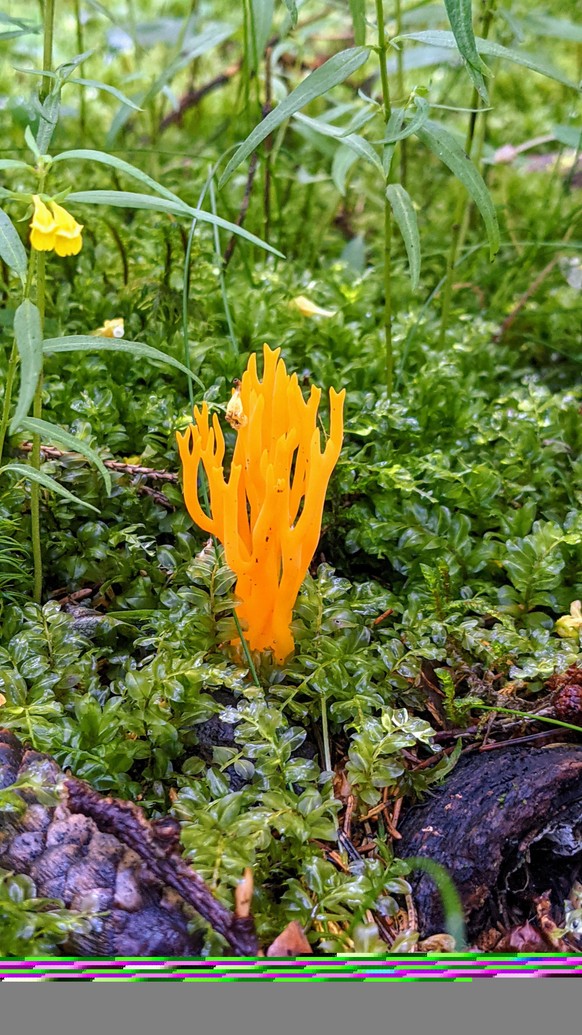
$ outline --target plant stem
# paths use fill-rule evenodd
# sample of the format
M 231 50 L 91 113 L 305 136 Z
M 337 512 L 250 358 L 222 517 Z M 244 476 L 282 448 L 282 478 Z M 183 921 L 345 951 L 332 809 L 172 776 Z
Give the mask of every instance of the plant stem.
M 393 390 L 393 368 L 392 317 L 391 251 L 392 243 L 392 211 L 385 189 L 384 194 L 384 313 L 383 317 L 385 344 L 386 385 L 388 397 L 391 397 Z M 387 65 L 383 7 L 382 0 L 375 0 L 377 20 L 377 46 L 379 58 L 385 126 L 387 125 L 391 114 L 391 104 Z M 389 164 L 385 160 L 385 188 L 388 186 L 390 170 Z M 384 145 L 386 156 L 388 145 Z
M 238 358 L 239 349 L 230 309 L 224 272 L 224 265 L 222 257 L 219 233 L 217 225 L 213 223 L 213 232 L 215 251 L 217 261 L 219 268 L 219 282 L 223 305 L 229 336 L 233 349 L 234 355 Z M 217 214 L 214 181 L 210 180 L 210 196 L 211 210 L 214 216 Z
M 83 26 L 81 18 L 80 0 L 74 0 L 74 8 L 76 24 L 76 36 L 77 40 L 76 44 L 79 55 L 84 52 L 84 41 Z M 81 87 L 79 98 L 79 126 L 81 135 L 84 139 L 86 135 L 86 99 L 84 89 Z
M 575 731 L 582 734 L 582 727 L 546 716 L 538 715 L 534 712 L 525 712 L 523 711 L 479 704 L 471 704 L 471 710 L 481 710 L 501 713 L 521 717 L 533 722 L 541 722 Z
M 4 397 L 2 409 L 2 415 L 0 419 L 0 465 L 1 465 L 7 429 L 8 425 L 13 385 L 18 361 L 18 348 L 14 340 L 9 359 L 4 392 Z M 31 289 L 34 263 L 29 260 L 26 280 L 23 291 L 23 300 L 29 298 Z
M 53 39 L 55 8 L 55 0 L 45 0 L 44 7 L 44 34 L 43 57 L 43 71 L 52 71 L 53 51 Z M 50 91 L 50 79 L 43 79 L 43 84 L 40 92 L 41 100 Z
M 447 258 L 445 280 L 441 310 L 441 319 L 439 337 L 439 345 L 443 348 L 448 327 L 453 285 L 453 274 L 467 231 L 470 212 L 471 200 L 463 189 L 458 197 L 453 221 L 451 242 Z M 478 110 L 482 105 L 482 101 L 477 89 L 473 88 L 470 106 L 473 110 L 470 115 L 465 144 L 466 153 L 470 158 L 473 147 L 478 116 Z M 483 13 L 481 24 L 481 38 L 487 39 L 493 18 L 496 0 L 490 0 Z
M 397 72 L 398 104 L 403 106 L 405 97 L 404 74 L 404 68 L 403 63 L 404 53 L 401 45 L 397 51 L 396 59 L 397 61 Z M 400 140 L 400 183 L 405 189 L 407 177 L 407 139 Z M 396 36 L 402 35 L 402 19 L 401 0 L 395 0 Z
M 18 353 L 15 341 L 11 351 L 8 366 L 5 384 L 3 405 L 0 423 L 0 465 L 1 467 L 4 446 L 8 424 L 13 384 L 18 360 Z
M 36 603 L 41 604 L 43 577 L 41 539 L 40 532 L 40 486 L 38 482 L 31 481 L 31 536 L 33 559 L 34 580 L 33 585 L 33 598 Z M 41 328 L 44 333 L 45 297 L 45 253 L 39 251 L 36 255 L 37 274 L 36 279 L 36 302 L 40 315 Z M 33 401 L 33 418 L 42 419 L 42 398 L 43 376 L 41 369 Z M 32 467 L 39 471 L 41 460 L 41 442 L 40 437 L 36 432 L 32 437 L 32 448 L 30 462 Z
M 243 633 L 238 616 L 234 608 L 232 613 L 237 632 L 241 641 L 242 650 L 254 683 L 259 688 L 261 688 L 261 684 L 257 674 L 256 670 L 249 647 Z
M 43 572 L 40 527 L 40 486 L 38 482 L 31 481 L 31 538 L 33 558 L 33 600 L 40 605 L 42 599 Z M 55 0 L 45 0 L 44 15 L 43 71 L 52 71 L 53 51 L 53 36 L 55 9 Z M 45 268 L 46 254 L 40 250 L 36 255 L 36 303 L 40 316 L 41 331 L 44 335 L 45 295 Z M 39 420 L 42 416 L 42 398 L 43 374 L 41 369 L 33 400 L 33 417 Z M 30 463 L 33 468 L 40 472 L 41 455 L 40 448 L 41 444 L 39 435 L 35 433 L 32 437 L 32 447 Z M 42 193 L 46 173 L 42 172 L 39 178 L 38 191 Z M 48 92 L 50 85 L 47 79 L 47 86 L 41 88 L 41 98 Z M 32 270 L 32 263 L 29 267 L 29 274 Z
M 322 733 L 324 752 L 324 767 L 327 772 L 332 772 L 332 767 L 329 740 L 329 735 L 327 715 L 327 705 L 326 696 L 322 694 L 321 703 L 321 711 Z

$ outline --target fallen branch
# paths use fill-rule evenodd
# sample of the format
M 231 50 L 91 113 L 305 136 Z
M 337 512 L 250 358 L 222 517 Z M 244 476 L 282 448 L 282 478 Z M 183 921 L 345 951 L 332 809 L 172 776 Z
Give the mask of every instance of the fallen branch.
M 75 778 L 68 778 L 65 783 L 70 811 L 90 817 L 102 832 L 112 834 L 130 848 L 146 862 L 149 871 L 165 884 L 173 888 L 208 921 L 215 930 L 222 935 L 236 951 L 243 955 L 256 955 L 257 945 L 252 920 L 249 915 L 237 915 L 231 912 L 217 900 L 203 880 L 182 858 L 179 847 L 180 825 L 174 818 L 167 817 L 151 822 L 146 819 L 142 809 L 130 802 L 102 796 L 87 784 Z
M 199 88 L 190 90 L 182 96 L 176 109 L 165 116 L 160 123 L 160 133 L 174 124 L 180 124 L 186 111 L 196 106 L 208 95 L 216 89 L 230 81 L 241 70 L 242 62 L 230 67 Z
M 90 915 L 86 929 L 72 933 L 64 951 L 78 955 L 129 956 L 185 956 L 199 953 L 203 936 L 188 931 L 190 905 L 224 937 L 235 952 L 244 955 L 256 955 L 257 945 L 251 916 L 232 913 L 218 901 L 199 875 L 186 864 L 179 851 L 179 823 L 170 816 L 149 823 L 140 807 L 103 796 L 75 777 L 67 778 L 52 758 L 26 749 L 12 733 L 0 729 L 0 788 L 9 788 L 20 779 L 28 780 L 28 788 L 16 791 L 26 807 L 21 811 L 0 810 L 0 867 L 32 877 L 38 897 L 59 898 L 68 910 Z M 52 808 L 40 803 L 34 782 L 58 802 Z
M 136 464 L 130 464 L 125 462 L 106 459 L 102 461 L 105 467 L 123 474 L 134 476 L 140 476 L 150 480 L 177 482 L 178 474 L 164 470 L 159 470 Z M 64 457 L 82 455 L 69 451 L 64 451 L 52 446 L 41 445 L 41 454 L 48 459 L 58 460 Z M 32 442 L 21 442 L 17 448 L 21 451 L 27 453 L 32 451 Z
M 540 746 L 506 744 L 506 751 L 489 751 L 462 757 L 439 794 L 425 805 L 410 810 L 400 828 L 401 838 L 397 850 L 402 857 L 423 856 L 446 867 L 462 899 L 471 938 L 502 920 L 507 928 L 535 913 L 535 895 L 544 893 L 551 879 L 559 906 L 567 896 L 582 846 L 579 829 L 582 812 L 582 746 L 578 744 L 556 744 Z M 410 878 L 423 937 L 443 930 L 444 921 L 438 892 L 429 875 L 421 873 Z

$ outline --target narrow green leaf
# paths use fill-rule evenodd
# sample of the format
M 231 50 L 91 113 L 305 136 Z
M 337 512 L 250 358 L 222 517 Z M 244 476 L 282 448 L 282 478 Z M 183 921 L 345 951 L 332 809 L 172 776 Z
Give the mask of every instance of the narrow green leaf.
M 20 359 L 20 383 L 19 394 L 14 413 L 10 426 L 10 434 L 14 432 L 28 412 L 34 396 L 42 368 L 42 330 L 40 314 L 38 308 L 29 299 L 25 299 L 16 311 L 14 319 L 14 329 L 15 339 Z
M 331 173 L 333 181 L 339 193 L 345 197 L 347 186 L 347 176 L 352 167 L 357 161 L 357 156 L 355 152 L 342 144 L 336 151 L 333 159 Z
M 363 158 L 382 173 L 383 169 L 382 162 L 372 145 L 372 144 L 358 134 L 350 134 L 341 138 L 342 143 L 351 149 L 358 156 Z
M 0 24 L 12 25 L 17 27 L 24 28 L 30 31 L 38 32 L 42 31 L 42 26 L 31 23 L 24 19 L 17 18 L 4 12 L 0 12 Z
M 386 189 L 386 195 L 391 206 L 395 219 L 403 238 L 408 258 L 411 281 L 413 291 L 418 288 L 420 272 L 421 254 L 420 240 L 416 213 L 409 194 L 400 184 L 390 184 Z
M 0 169 L 18 169 L 25 170 L 34 171 L 34 167 L 31 166 L 24 162 L 18 160 L 4 159 L 0 159 Z
M 41 155 L 47 153 L 50 145 L 51 140 L 59 118 L 61 102 L 61 82 L 57 81 L 45 99 L 40 110 L 40 119 L 36 139 L 36 145 Z
M 41 154 L 39 150 L 35 139 L 31 129 L 30 125 L 27 125 L 24 132 L 24 139 L 27 145 L 30 149 L 37 160 L 40 158 Z
M 349 0 L 350 11 L 352 19 L 354 34 L 354 41 L 356 46 L 361 46 L 365 45 L 366 37 L 366 5 L 365 0 Z
M 20 478 L 24 478 L 38 483 L 45 488 L 58 494 L 69 501 L 98 513 L 99 509 L 80 499 L 64 487 L 59 484 L 56 480 L 33 467 L 27 464 L 11 463 L 0 468 L 0 474 L 9 473 L 14 473 Z
M 582 128 L 579 126 L 570 126 L 557 124 L 552 127 L 552 132 L 556 140 L 565 146 L 579 151 L 582 150 Z
M 294 117 L 299 123 L 311 128 L 325 136 L 340 140 L 344 144 L 383 173 L 382 162 L 371 144 L 357 133 L 346 134 L 342 128 L 311 118 L 300 113 L 296 113 Z
M 487 232 L 491 259 L 500 247 L 500 235 L 496 212 L 488 190 L 478 170 L 455 138 L 439 124 L 430 121 L 417 131 L 417 136 L 451 171 L 465 187 L 481 213 Z
M 75 201 L 80 203 L 158 211 L 173 215 L 185 217 L 190 220 L 194 217 L 202 222 L 206 222 L 222 228 L 231 234 L 235 234 L 255 245 L 279 257 L 284 258 L 281 252 L 243 228 L 209 212 L 192 207 L 181 201 L 173 202 L 164 198 L 157 198 L 142 194 L 117 191 L 96 190 L 94 191 L 74 192 L 68 195 L 68 201 Z
M 437 887 L 441 897 L 443 911 L 445 919 L 445 927 L 448 933 L 454 938 L 456 951 L 461 952 L 467 947 L 463 905 L 458 892 L 454 883 L 445 867 L 441 864 L 429 858 L 423 857 L 408 857 L 405 861 L 412 871 L 419 869 L 428 874 Z
M 93 88 L 108 93 L 128 107 L 136 111 L 141 111 L 142 109 L 118 89 L 110 85 L 100 81 L 91 79 L 79 78 L 70 78 L 66 81 L 74 84 Z
M 26 417 L 21 422 L 20 426 L 23 430 L 39 435 L 44 442 L 55 443 L 63 446 L 68 450 L 82 455 L 87 459 L 97 468 L 103 479 L 108 496 L 111 492 L 111 477 L 109 472 L 96 451 L 81 439 L 62 428 L 50 422 L 36 418 Z
M 541 61 L 533 55 L 512 48 L 508 48 L 494 42 L 476 37 L 475 41 L 478 52 L 490 57 L 496 57 L 510 61 L 550 78 L 578 91 L 579 87 L 565 76 L 561 71 Z M 427 30 L 396 37 L 390 42 L 394 43 L 404 40 L 410 40 L 427 44 L 432 46 L 449 49 L 458 49 L 453 33 L 437 30 Z
M 491 71 L 481 58 L 477 49 L 472 21 L 473 16 L 472 7 L 472 0 L 444 0 L 446 11 L 458 49 L 465 63 L 471 79 L 478 92 L 485 104 L 489 103 L 487 90 L 484 80 L 484 76 L 491 76 Z
M 102 151 L 89 149 L 76 149 L 60 153 L 52 158 L 53 164 L 63 161 L 78 160 L 101 164 L 115 169 L 147 186 L 161 196 L 180 205 L 185 204 L 180 197 L 137 167 L 115 156 Z
M 21 279 L 24 282 L 26 278 L 28 262 L 26 252 L 17 231 L 8 215 L 2 210 L 0 210 L 0 256 L 7 266 L 15 272 Z
M 405 123 L 404 128 L 394 128 L 397 124 L 402 125 L 402 121 L 405 113 L 403 109 L 393 109 L 391 116 L 386 128 L 386 134 L 381 142 L 385 144 L 395 143 L 412 135 L 427 122 L 430 113 L 431 107 L 428 101 L 421 97 L 415 97 L 415 104 L 417 108 L 417 112 Z
M 251 69 L 256 70 L 263 54 L 271 31 L 274 13 L 274 0 L 251 0 L 251 29 L 252 33 L 251 44 L 252 59 Z
M 582 25 L 574 23 L 568 19 L 564 19 L 553 17 L 540 11 L 532 11 L 521 20 L 524 27 L 532 33 L 540 35 L 545 43 L 548 37 L 568 41 L 575 44 L 582 44 Z
M 385 134 L 386 138 L 384 142 L 382 157 L 383 168 L 386 180 L 389 178 L 396 145 L 396 143 L 393 138 L 398 136 L 402 130 L 404 119 L 404 109 L 398 108 L 394 108 L 391 113 L 388 121 L 386 125 Z
M 23 36 L 23 35 L 39 33 L 41 31 L 40 27 L 32 26 L 31 27 L 11 30 L 1 31 L 0 34 L 0 41 L 12 39 Z
M 198 377 L 191 372 L 177 359 L 159 350 L 144 343 L 131 341 L 123 339 L 107 339 L 99 336 L 79 335 L 71 335 L 44 340 L 43 347 L 44 354 L 49 354 L 79 351 L 97 351 L 120 352 L 168 365 L 179 370 L 197 383 L 204 392 L 204 386 Z
M 357 47 L 345 50 L 335 55 L 314 71 L 308 75 L 306 79 L 258 124 L 230 160 L 219 182 L 219 188 L 224 185 L 238 166 L 253 152 L 264 139 L 286 120 L 316 98 L 326 93 L 332 88 L 344 81 L 364 64 L 369 55 L 369 48 Z
M 289 14 L 291 23 L 291 27 L 295 27 L 297 23 L 298 13 L 297 7 L 296 0 L 284 0 L 284 2 Z

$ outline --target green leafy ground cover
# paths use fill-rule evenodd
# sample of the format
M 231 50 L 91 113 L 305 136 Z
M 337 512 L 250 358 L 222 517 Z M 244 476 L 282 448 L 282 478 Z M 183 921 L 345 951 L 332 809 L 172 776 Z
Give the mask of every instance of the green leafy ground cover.
M 372 823 L 377 849 L 341 871 L 328 858 L 346 802 L 336 775 L 343 772 L 356 801 L 355 821 L 383 798 L 417 800 L 455 764 L 432 739 L 426 682 L 440 688 L 442 721 L 454 729 L 478 723 L 482 705 L 530 710 L 544 700 L 546 679 L 578 660 L 579 629 L 560 637 L 555 623 L 582 594 L 580 252 L 577 93 L 562 81 L 580 78 L 582 30 L 570 24 L 569 5 L 546 3 L 542 14 L 515 0 L 508 12 L 492 11 L 491 41 L 526 52 L 553 71 L 550 78 L 483 51 L 494 73 L 470 146 L 501 234 L 493 263 L 480 200 L 470 208 L 458 179 L 416 135 L 398 141 L 390 178 L 405 185 L 418 225 L 422 262 L 415 290 L 415 230 L 397 236 L 410 213 L 393 205 L 391 301 L 392 394 L 386 388 L 385 192 L 381 121 L 361 130 L 380 93 L 376 53 L 348 79 L 308 103 L 303 117 L 280 122 L 260 150 L 244 226 L 285 258 L 240 239 L 226 270 L 221 262 L 231 234 L 198 220 L 192 235 L 189 278 L 184 269 L 192 218 L 181 212 L 133 208 L 121 193 L 114 207 L 83 203 L 84 191 L 156 192 L 94 158 L 72 158 L 49 171 L 55 184 L 74 193 L 63 203 L 85 227 L 79 256 L 47 261 L 45 339 L 89 334 L 110 318 L 124 318 L 124 340 L 144 343 L 192 369 L 194 397 L 224 412 L 232 381 L 266 340 L 305 383 L 347 388 L 345 444 L 328 493 L 321 542 L 296 604 L 294 657 L 281 669 L 257 658 L 260 687 L 223 646 L 233 635 L 233 577 L 185 511 L 178 481 L 161 482 L 110 468 L 109 495 L 99 471 L 80 453 L 46 456 L 41 469 L 81 502 L 40 489 L 43 583 L 41 603 L 34 601 L 30 483 L 16 471 L 0 473 L 0 723 L 102 791 L 140 801 L 152 817 L 171 810 L 181 821 L 186 857 L 227 903 L 246 865 L 254 867 L 254 912 L 261 944 L 268 945 L 292 918 L 301 921 L 316 951 L 385 948 L 367 910 L 392 915 L 407 884 L 381 816 Z M 296 29 L 289 24 L 294 5 L 200 3 L 186 23 L 179 3 L 100 4 L 63 4 L 53 67 L 91 51 L 65 87 L 49 153 L 89 148 L 131 163 L 187 203 L 235 223 L 248 186 L 248 159 L 217 187 L 234 149 L 259 122 L 266 88 L 278 103 L 321 62 L 353 45 L 349 4 L 301 5 Z M 174 432 L 189 419 L 188 379 L 182 371 L 132 352 L 112 354 L 112 341 L 101 350 L 45 353 L 41 417 L 74 435 L 101 458 L 179 474 Z M 421 40 L 389 51 L 388 73 L 397 102 L 442 126 L 463 146 L 472 85 L 454 50 Z M 2 159 L 35 163 L 23 131 L 39 134 L 38 80 L 25 70 L 42 68 L 42 29 L 36 6 L 19 4 L 2 24 Z M 57 911 L 33 912 L 34 887 L 9 875 L 0 883 L 1 954 L 51 951 L 71 921 Z M 5 386 L 20 282 L 3 262 L 0 369 Z M 443 4 L 403 3 L 399 32 L 450 31 Z M 234 740 L 204 753 L 200 733 L 215 715 L 235 724 Z M 226 81 L 168 125 L 180 97 L 224 72 Z M 3 463 L 26 464 L 31 433 L 22 427 L 8 435 Z M 35 193 L 33 174 L 8 166 L 0 171 L 4 190 Z M 441 315 L 460 196 L 465 230 L 451 271 L 449 312 Z M 544 142 L 506 162 L 493 162 L 496 150 L 544 136 Z M 4 204 L 28 248 L 26 205 Z M 302 295 L 334 315 L 308 318 L 292 302 Z M 90 589 L 88 614 L 61 604 L 82 589 Z M 365 9 L 367 44 L 376 41 L 374 4 Z M 347 126 L 377 158 L 345 145 Z M 224 943 L 208 931 L 207 952 L 225 953 Z M 386 11 L 386 35 L 398 35 L 394 11 Z M 360 40 L 362 4 L 351 6 Z M 113 89 L 132 99 L 140 110 L 121 104 Z M 341 124 L 343 137 L 320 129 Z M 433 752 L 434 764 L 414 771 Z

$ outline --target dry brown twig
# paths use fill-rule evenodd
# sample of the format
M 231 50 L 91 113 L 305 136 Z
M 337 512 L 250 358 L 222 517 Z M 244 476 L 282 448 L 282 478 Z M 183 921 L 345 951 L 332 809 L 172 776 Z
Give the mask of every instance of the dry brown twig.
M 176 483 L 178 479 L 177 473 L 162 470 L 158 470 L 141 465 L 112 460 L 102 460 L 105 467 L 116 472 L 135 478 L 139 478 Z M 137 491 L 154 499 L 154 501 L 168 509 L 174 509 L 173 505 L 166 495 L 160 491 L 138 482 L 136 486 Z M 41 454 L 44 458 L 58 461 L 67 456 L 78 456 L 83 459 L 82 454 L 77 454 L 71 451 L 64 451 L 52 446 L 41 445 Z M 28 453 L 32 450 L 32 442 L 24 442 L 19 445 L 19 450 Z

